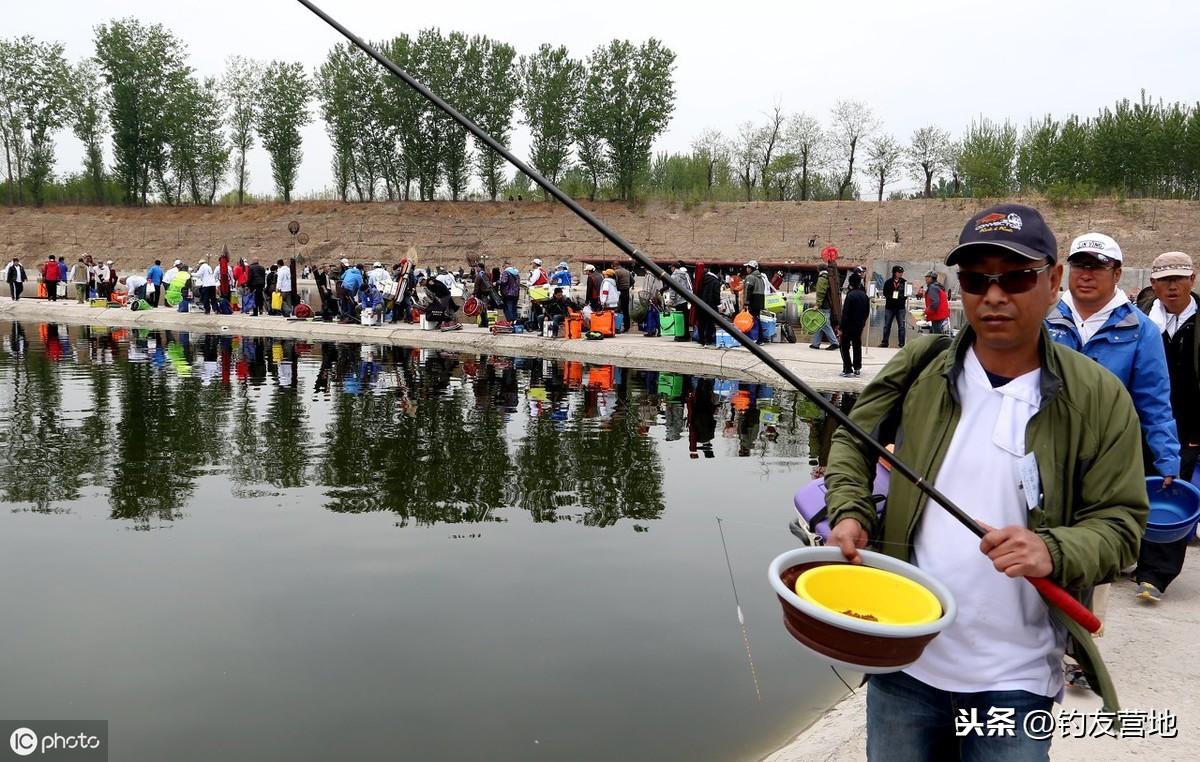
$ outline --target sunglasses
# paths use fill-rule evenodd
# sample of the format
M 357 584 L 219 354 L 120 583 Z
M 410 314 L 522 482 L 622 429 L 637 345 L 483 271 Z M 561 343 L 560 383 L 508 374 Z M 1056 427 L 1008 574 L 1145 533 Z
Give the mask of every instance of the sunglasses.
M 976 295 L 982 295 L 986 293 L 994 281 L 1007 294 L 1015 294 L 1027 292 L 1037 284 L 1040 274 L 1050 269 L 1052 265 L 1048 264 L 1040 267 L 1009 271 L 1004 273 L 983 273 L 959 270 L 958 275 L 959 285 L 964 292 Z

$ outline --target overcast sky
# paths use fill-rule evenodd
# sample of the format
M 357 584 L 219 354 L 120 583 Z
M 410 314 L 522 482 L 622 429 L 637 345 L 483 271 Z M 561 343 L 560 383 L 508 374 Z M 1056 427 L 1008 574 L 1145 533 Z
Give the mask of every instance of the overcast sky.
M 758 119 L 777 101 L 788 112 L 805 111 L 825 122 L 837 98 L 867 101 L 888 131 L 905 141 L 916 127 L 933 123 L 958 133 L 977 115 L 1023 123 L 1044 113 L 1090 115 L 1121 97 L 1136 99 L 1143 87 L 1155 98 L 1193 102 L 1200 100 L 1199 5 L 1187 2 L 1140 1 L 963 3 L 944 0 L 913 2 L 661 2 L 610 0 L 595 3 L 468 0 L 399 3 L 362 0 L 324 0 L 323 8 L 358 34 L 374 40 L 431 26 L 494 37 L 528 54 L 541 43 L 564 44 L 579 58 L 613 38 L 661 38 L 676 54 L 676 110 L 669 130 L 657 141 L 656 150 L 683 151 L 698 132 L 710 126 L 731 134 L 744 119 Z M 288 0 L 91 0 L 7 1 L 0 36 L 29 35 L 63 42 L 71 60 L 92 54 L 94 26 L 123 15 L 164 24 L 188 44 L 191 65 L 202 75 L 219 75 L 229 54 L 302 61 L 311 71 L 339 37 L 304 7 Z M 304 162 L 299 177 L 299 195 L 331 187 L 331 150 L 314 105 L 314 121 L 304 132 Z M 271 192 L 268 156 L 258 147 L 251 160 L 251 190 Z M 82 149 L 68 134 L 59 140 L 58 170 L 77 171 Z M 512 142 L 524 159 L 527 136 L 520 130 Z

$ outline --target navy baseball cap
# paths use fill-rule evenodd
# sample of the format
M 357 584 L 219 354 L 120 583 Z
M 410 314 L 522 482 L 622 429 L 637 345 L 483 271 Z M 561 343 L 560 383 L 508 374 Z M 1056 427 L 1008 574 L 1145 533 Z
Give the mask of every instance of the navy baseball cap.
M 986 248 L 1001 248 L 1032 260 L 1048 259 L 1052 264 L 1057 262 L 1057 244 L 1055 236 L 1039 212 L 1028 206 L 1008 203 L 994 206 L 979 213 L 966 223 L 960 236 L 958 245 L 946 256 L 945 265 L 959 264 L 965 256 L 980 253 Z

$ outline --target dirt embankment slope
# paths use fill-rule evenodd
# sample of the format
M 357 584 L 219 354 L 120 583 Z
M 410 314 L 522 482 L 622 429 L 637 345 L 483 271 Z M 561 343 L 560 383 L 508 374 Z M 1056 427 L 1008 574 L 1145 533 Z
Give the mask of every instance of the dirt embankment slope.
M 468 256 L 482 255 L 495 264 L 506 258 L 521 266 L 534 256 L 551 263 L 617 255 L 616 250 L 559 204 L 528 202 L 428 202 L 356 204 L 307 202 L 290 205 L 198 208 L 62 207 L 0 210 L 0 242 L 5 260 L 17 254 L 30 262 L 52 253 L 72 258 L 87 252 L 126 267 L 141 267 L 153 259 L 194 261 L 204 254 L 216 255 L 226 243 L 233 255 L 268 260 L 289 256 L 294 249 L 287 222 L 297 220 L 310 241 L 294 250 L 310 262 L 332 262 L 343 256 L 355 261 L 398 261 L 411 246 L 418 250 L 420 264 L 462 265 Z M 638 247 L 659 259 L 815 262 L 825 244 L 838 245 L 846 262 L 937 260 L 953 243 L 968 216 L 992 202 L 934 199 L 929 201 L 700 203 L 691 207 L 659 203 L 633 207 L 616 203 L 588 204 L 597 215 Z M 1125 248 L 1127 267 L 1146 267 L 1159 252 L 1178 249 L 1200 256 L 1200 202 L 1139 200 L 1122 202 L 1102 201 L 1058 207 L 1036 200 L 1066 248 L 1072 237 L 1092 229 L 1112 234 Z

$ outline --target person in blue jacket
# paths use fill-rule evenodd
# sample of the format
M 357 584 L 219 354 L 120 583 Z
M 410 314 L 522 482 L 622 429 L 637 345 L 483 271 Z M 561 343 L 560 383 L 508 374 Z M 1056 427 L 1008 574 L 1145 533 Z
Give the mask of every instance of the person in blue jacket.
M 1136 409 L 1146 444 L 1153 458 L 1153 471 L 1164 477 L 1164 487 L 1180 474 L 1180 449 L 1175 418 L 1171 406 L 1171 387 L 1161 332 L 1149 318 L 1133 304 L 1119 287 L 1123 257 L 1118 242 L 1105 234 L 1089 233 L 1074 239 L 1068 255 L 1069 290 L 1047 317 L 1047 329 L 1055 341 L 1091 357 L 1119 378 L 1129 391 Z
M 551 274 L 550 279 L 551 286 L 566 286 L 568 287 L 572 285 L 572 277 L 567 262 L 560 262 L 555 272 Z
M 164 276 L 164 272 L 161 266 L 161 260 L 155 260 L 154 264 L 149 267 L 146 274 L 147 282 L 153 285 L 153 293 L 148 295 L 148 300 L 152 306 L 157 307 L 159 302 L 159 296 L 162 290 L 162 284 Z
M 349 267 L 343 272 L 341 279 L 342 294 L 341 305 L 343 319 L 353 319 L 355 312 L 355 305 L 359 292 L 363 288 L 364 281 L 361 270 L 357 266 Z

